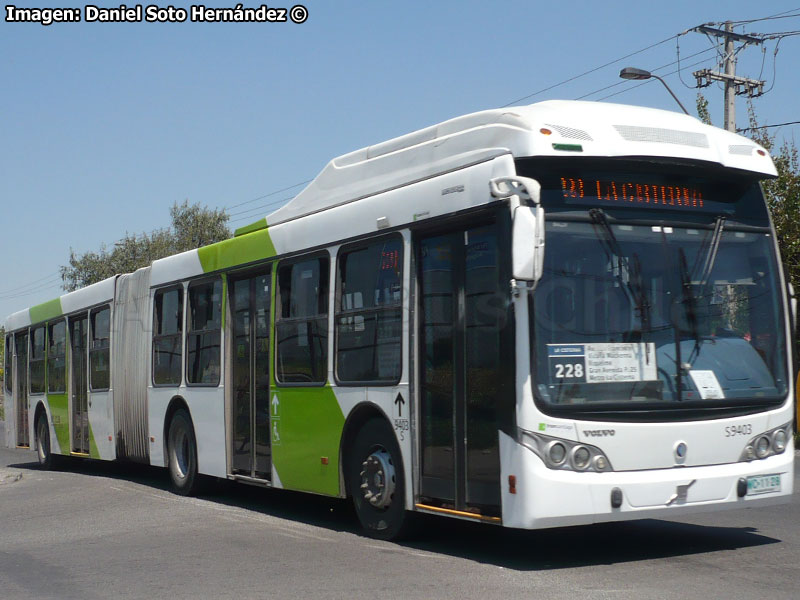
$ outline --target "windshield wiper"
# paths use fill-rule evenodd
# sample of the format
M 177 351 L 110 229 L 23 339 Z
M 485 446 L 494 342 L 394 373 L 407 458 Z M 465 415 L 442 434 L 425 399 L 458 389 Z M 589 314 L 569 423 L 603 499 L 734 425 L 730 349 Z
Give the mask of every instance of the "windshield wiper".
M 709 282 L 716 260 L 718 250 L 724 228 L 726 217 L 720 215 L 716 218 L 713 231 L 698 279 L 698 298 L 705 298 L 709 292 Z M 682 279 L 686 277 L 689 281 L 684 281 L 684 300 L 688 307 L 689 312 L 687 315 L 695 341 L 695 345 L 688 362 L 691 363 L 699 355 L 702 344 L 697 328 L 696 305 L 696 300 L 690 289 L 693 277 L 689 277 L 685 256 L 681 248 L 681 255 L 682 259 L 681 268 Z M 694 273 L 700 261 L 701 254 L 699 250 L 692 273 Z M 684 270 L 687 271 L 684 276 Z
M 686 307 L 686 315 L 692 336 L 695 341 L 695 346 L 687 362 L 691 365 L 694 357 L 696 359 L 699 355 L 702 343 L 701 337 L 699 331 L 696 306 L 696 299 L 691 289 L 692 281 L 688 269 L 688 265 L 685 253 L 683 248 L 679 248 L 680 261 L 679 262 L 682 292 L 682 302 Z
M 701 290 L 705 290 L 708 281 L 715 264 L 717 254 L 726 219 L 724 216 L 718 216 L 715 221 L 714 228 L 707 252 L 704 259 L 704 263 L 702 269 L 699 274 L 698 280 Z M 695 272 L 700 259 L 700 252 L 699 252 L 692 272 Z
M 623 252 L 604 211 L 598 208 L 591 208 L 588 213 L 593 225 L 600 229 L 603 233 L 601 240 L 605 242 L 604 249 L 613 266 L 614 257 L 616 256 L 616 271 L 618 280 L 623 284 L 632 298 L 640 317 L 643 331 L 648 331 L 650 327 L 650 308 L 644 290 L 641 273 L 641 264 L 637 253 L 633 253 L 633 268 L 629 260 L 625 260 L 625 269 L 634 278 L 635 286 L 622 276 L 623 258 Z M 649 365 L 649 347 L 646 343 L 646 360 Z

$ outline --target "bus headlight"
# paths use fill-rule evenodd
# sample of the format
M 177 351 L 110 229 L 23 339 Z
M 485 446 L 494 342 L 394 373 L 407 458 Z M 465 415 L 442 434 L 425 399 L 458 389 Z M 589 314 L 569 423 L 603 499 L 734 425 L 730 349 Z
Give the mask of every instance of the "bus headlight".
M 755 453 L 758 458 L 765 458 L 769 453 L 771 444 L 769 438 L 765 436 L 761 436 L 756 440 L 755 447 Z
M 772 440 L 772 447 L 776 453 L 780 453 L 784 451 L 786 447 L 787 435 L 786 431 L 783 429 L 778 429 L 773 433 Z
M 553 465 L 561 465 L 564 461 L 566 459 L 567 453 L 565 446 L 560 442 L 550 442 L 547 446 L 547 457 Z
M 605 472 L 613 470 L 609 461 L 601 449 L 591 445 L 545 435 L 537 432 L 530 432 L 519 428 L 519 442 L 540 457 L 548 468 L 560 470 L 587 471 Z
M 740 457 L 740 461 L 751 461 L 755 459 L 762 459 L 771 456 L 783 453 L 786 449 L 791 431 L 792 422 L 783 425 L 760 434 L 750 439 L 747 443 Z
M 591 458 L 591 454 L 588 448 L 584 446 L 575 446 L 571 453 L 571 461 L 572 465 L 575 470 L 585 470 L 589 463 Z

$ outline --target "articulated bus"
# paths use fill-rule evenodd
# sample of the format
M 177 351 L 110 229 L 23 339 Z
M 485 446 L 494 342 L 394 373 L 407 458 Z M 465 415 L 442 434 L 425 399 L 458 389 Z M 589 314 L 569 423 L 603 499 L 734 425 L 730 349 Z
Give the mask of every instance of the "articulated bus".
M 367 534 L 387 540 L 402 534 L 416 511 L 527 529 L 651 517 L 669 518 L 697 511 L 787 502 L 793 487 L 793 293 L 783 274 L 776 239 L 759 181 L 777 175 L 769 154 L 750 140 L 669 111 L 591 102 L 550 101 L 467 115 L 335 158 L 297 197 L 270 215 L 237 231 L 232 239 L 163 259 L 14 314 L 5 323 L 6 438 L 10 446 L 34 449 L 43 467 L 63 457 L 133 461 L 167 468 L 177 493 L 193 494 L 206 476 L 351 499 Z

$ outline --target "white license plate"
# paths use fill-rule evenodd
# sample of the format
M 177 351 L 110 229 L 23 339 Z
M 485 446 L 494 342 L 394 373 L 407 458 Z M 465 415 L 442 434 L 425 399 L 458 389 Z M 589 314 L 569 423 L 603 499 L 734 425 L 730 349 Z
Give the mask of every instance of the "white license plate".
M 781 490 L 781 476 L 778 474 L 774 474 L 770 475 L 766 475 L 752 476 L 747 478 L 747 495 L 754 495 L 779 491 Z

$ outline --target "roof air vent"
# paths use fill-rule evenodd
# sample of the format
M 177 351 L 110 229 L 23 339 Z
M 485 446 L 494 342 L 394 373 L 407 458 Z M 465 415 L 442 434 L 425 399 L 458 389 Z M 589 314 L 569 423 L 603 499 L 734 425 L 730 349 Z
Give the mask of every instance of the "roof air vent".
M 755 148 L 754 146 L 742 144 L 743 145 L 729 145 L 729 153 L 735 155 L 751 156 L 753 151 Z
M 569 127 L 551 124 L 546 124 L 546 126 L 556 130 L 562 137 L 587 141 L 593 141 L 593 139 L 588 132 L 582 130 Z
M 709 148 L 709 143 L 706 135 L 701 133 L 659 128 L 624 125 L 614 125 L 617 132 L 626 140 L 632 142 L 642 142 L 676 144 L 701 148 Z

